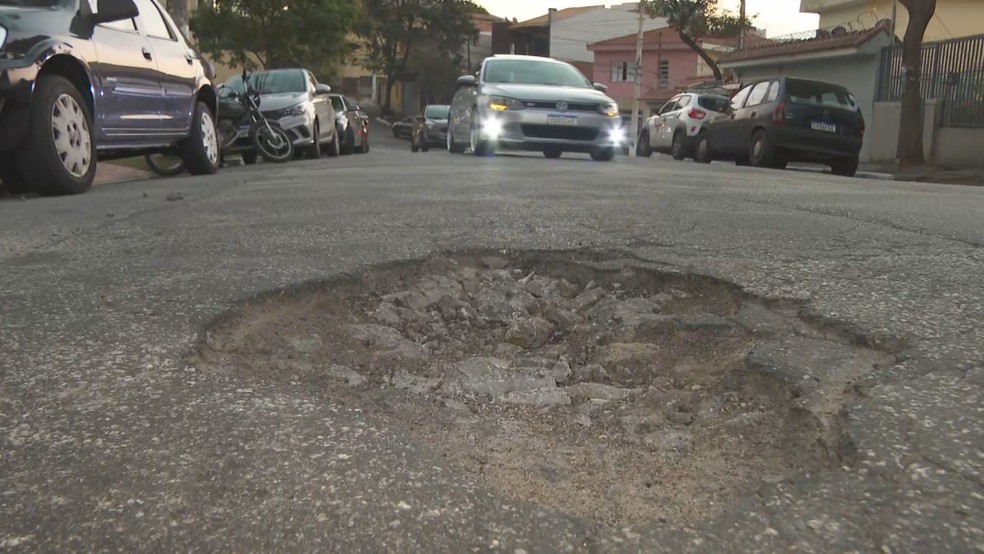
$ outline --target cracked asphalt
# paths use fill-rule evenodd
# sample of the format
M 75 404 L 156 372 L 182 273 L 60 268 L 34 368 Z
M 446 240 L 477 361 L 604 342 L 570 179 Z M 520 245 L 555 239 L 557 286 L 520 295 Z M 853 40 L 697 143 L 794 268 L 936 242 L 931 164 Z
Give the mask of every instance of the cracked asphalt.
M 434 151 L 420 155 L 378 133 L 369 155 L 229 169 L 212 178 L 177 178 L 98 186 L 86 195 L 69 198 L 0 200 L 0 550 L 444 552 L 984 552 L 984 188 L 841 179 L 820 174 L 620 158 L 611 164 L 517 156 L 477 159 Z M 439 456 L 358 411 L 344 409 L 302 386 L 249 384 L 200 373 L 182 361 L 208 323 L 255 295 L 354 271 L 366 265 L 425 256 L 436 251 L 479 248 L 616 250 L 675 271 L 692 271 L 731 280 L 758 296 L 806 301 L 809 314 L 879 343 L 901 346 L 896 362 L 871 375 L 843 416 L 857 459 L 836 472 L 765 483 L 726 514 L 684 530 L 658 523 L 620 530 L 492 494 L 447 469 Z

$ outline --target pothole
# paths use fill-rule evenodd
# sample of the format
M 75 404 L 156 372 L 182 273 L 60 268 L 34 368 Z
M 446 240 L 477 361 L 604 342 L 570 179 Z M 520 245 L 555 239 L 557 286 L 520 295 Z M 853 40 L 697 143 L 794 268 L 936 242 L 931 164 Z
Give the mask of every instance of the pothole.
M 826 471 L 850 461 L 850 446 L 841 435 L 841 413 L 855 381 L 891 357 L 813 327 L 797 317 L 796 307 L 772 307 L 741 294 L 732 285 L 704 277 L 665 274 L 630 260 L 606 259 L 587 254 L 531 252 L 443 256 L 367 269 L 359 275 L 252 302 L 207 331 L 193 360 L 205 370 L 244 378 L 303 383 L 327 394 L 330 401 L 359 409 L 437 450 L 452 468 L 499 493 L 614 525 L 632 525 L 655 520 L 686 526 L 728 509 L 740 496 L 753 492 L 763 482 Z

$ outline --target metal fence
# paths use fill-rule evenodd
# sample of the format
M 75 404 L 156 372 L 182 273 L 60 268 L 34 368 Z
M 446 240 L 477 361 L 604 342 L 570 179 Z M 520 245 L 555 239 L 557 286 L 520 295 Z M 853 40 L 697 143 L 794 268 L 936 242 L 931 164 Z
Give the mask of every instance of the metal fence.
M 940 125 L 948 127 L 984 127 L 984 34 L 976 36 L 924 44 L 922 51 L 922 68 L 921 89 L 924 99 L 937 99 L 941 105 Z M 905 84 L 901 45 L 883 48 L 878 84 L 878 101 L 897 101 L 901 99 Z

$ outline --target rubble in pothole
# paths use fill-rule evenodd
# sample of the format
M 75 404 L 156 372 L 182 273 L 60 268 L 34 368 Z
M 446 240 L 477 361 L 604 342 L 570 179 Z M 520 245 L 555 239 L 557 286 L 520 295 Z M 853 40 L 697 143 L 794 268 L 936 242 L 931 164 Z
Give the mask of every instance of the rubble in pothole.
M 704 279 L 668 278 L 651 270 L 626 266 L 605 270 L 548 257 L 464 257 L 436 259 L 420 265 L 366 271 L 361 281 L 251 309 L 213 333 L 200 354 L 202 366 L 250 377 L 284 378 L 339 391 L 332 399 L 383 418 L 440 451 L 452 467 L 473 476 L 494 490 L 619 525 L 655 520 L 689 524 L 718 512 L 762 482 L 804 472 L 822 471 L 838 464 L 841 451 L 837 416 L 844 387 L 878 361 L 880 354 L 833 342 L 795 317 L 741 299 L 727 286 Z M 787 339 L 802 347 L 813 341 L 826 353 L 822 359 L 800 358 L 828 366 L 835 378 L 790 383 L 804 371 L 769 366 L 769 358 L 795 367 L 796 354 L 781 348 Z

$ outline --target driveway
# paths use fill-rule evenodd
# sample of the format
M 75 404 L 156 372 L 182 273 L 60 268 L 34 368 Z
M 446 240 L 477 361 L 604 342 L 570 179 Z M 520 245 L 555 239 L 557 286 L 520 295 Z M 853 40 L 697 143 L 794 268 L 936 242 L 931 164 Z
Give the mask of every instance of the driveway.
M 775 552 L 963 552 L 984 550 L 984 422 L 982 418 L 984 371 L 984 189 L 843 179 L 822 175 L 620 158 L 613 163 L 517 156 L 477 159 L 434 151 L 420 155 L 378 133 L 369 155 L 224 170 L 214 177 L 163 179 L 99 186 L 81 197 L 0 201 L 0 547 L 12 550 L 447 552 L 482 551 Z M 832 472 L 764 482 L 723 513 L 684 529 L 657 522 L 632 528 L 611 527 L 495 493 L 452 471 L 436 452 L 358 409 L 344 406 L 299 384 L 247 383 L 201 371 L 186 359 L 205 327 L 257 294 L 331 278 L 373 264 L 423 257 L 433 252 L 471 249 L 616 251 L 665 269 L 717 276 L 765 298 L 804 300 L 811 318 L 866 343 L 899 345 L 893 362 L 874 371 L 843 415 L 852 460 Z

